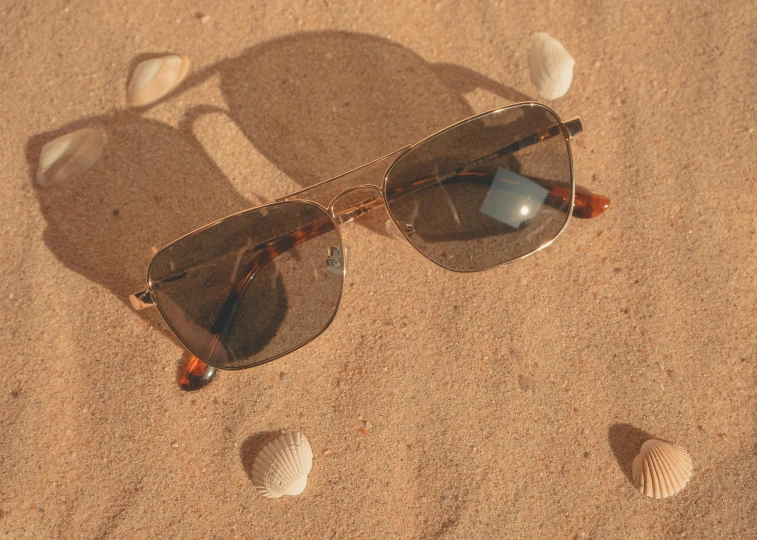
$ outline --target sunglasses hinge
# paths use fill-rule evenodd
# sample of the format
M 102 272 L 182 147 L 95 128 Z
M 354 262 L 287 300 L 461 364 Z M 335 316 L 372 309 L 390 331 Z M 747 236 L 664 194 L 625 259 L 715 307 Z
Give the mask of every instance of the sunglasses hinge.
M 149 290 L 146 289 L 130 295 L 129 299 L 132 306 L 135 310 L 141 310 L 156 306 L 155 303 L 151 296 L 151 294 Z
M 567 128 L 568 134 L 571 139 L 576 135 L 583 131 L 583 127 L 582 122 L 580 117 L 576 116 L 576 117 L 570 119 L 564 122 L 565 127 Z

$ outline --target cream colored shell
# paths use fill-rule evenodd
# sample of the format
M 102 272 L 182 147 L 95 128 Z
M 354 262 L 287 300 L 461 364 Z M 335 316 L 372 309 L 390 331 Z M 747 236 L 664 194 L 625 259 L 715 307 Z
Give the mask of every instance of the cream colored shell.
M 573 68 L 575 60 L 558 40 L 545 33 L 538 33 L 534 36 L 528 55 L 531 79 L 539 95 L 544 98 L 550 100 L 556 99 L 564 95 L 570 87 L 573 77 Z
M 95 128 L 84 128 L 62 136 L 47 143 L 41 150 L 36 178 L 37 184 L 43 188 L 72 178 L 88 169 L 98 160 L 107 141 L 107 135 L 103 129 Z
M 180 84 L 188 73 L 190 62 L 186 56 L 172 55 L 150 59 L 142 62 L 136 67 L 127 87 L 127 102 L 129 106 L 138 107 L 149 105 L 156 102 L 166 96 Z
M 645 442 L 642 446 L 639 454 L 635 459 L 632 466 L 632 476 L 634 484 L 639 488 L 640 492 L 650 497 L 657 499 L 669 497 L 676 494 L 685 487 L 693 472 L 693 466 L 691 458 L 685 449 L 678 445 L 654 439 Z
M 303 434 L 295 432 L 290 432 L 282 435 L 265 446 L 256 457 L 253 463 L 251 477 L 253 485 L 264 496 L 270 498 L 278 498 L 284 495 L 298 495 L 305 489 L 308 475 L 312 466 L 313 454 L 310 444 Z

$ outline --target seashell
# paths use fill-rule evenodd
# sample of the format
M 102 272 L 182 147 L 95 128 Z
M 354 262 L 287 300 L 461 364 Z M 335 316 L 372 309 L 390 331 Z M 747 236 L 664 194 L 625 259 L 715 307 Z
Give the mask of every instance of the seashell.
M 310 444 L 303 434 L 295 432 L 290 432 L 282 435 L 265 446 L 256 457 L 253 463 L 251 475 L 252 483 L 261 494 L 269 498 L 278 498 L 284 495 L 298 495 L 305 489 L 308 475 L 312 466 L 313 454 Z
M 149 59 L 142 62 L 135 68 L 127 88 L 127 104 L 132 107 L 139 107 L 152 104 L 164 97 L 177 87 L 188 73 L 190 62 L 188 56 L 168 55 L 163 57 Z
M 632 479 L 642 493 L 656 499 L 665 498 L 674 495 L 684 488 L 693 473 L 693 466 L 691 458 L 684 448 L 678 445 L 654 439 L 645 442 L 642 446 L 639 454 L 634 460 L 632 467 Z
M 537 33 L 534 37 L 528 54 L 531 79 L 540 96 L 549 100 L 559 98 L 567 92 L 572 82 L 573 74 L 574 59 L 560 42 L 546 33 Z
M 41 151 L 36 178 L 37 184 L 43 188 L 72 178 L 88 169 L 98 160 L 107 141 L 107 135 L 103 129 L 95 128 L 84 128 L 57 138 L 45 144 Z

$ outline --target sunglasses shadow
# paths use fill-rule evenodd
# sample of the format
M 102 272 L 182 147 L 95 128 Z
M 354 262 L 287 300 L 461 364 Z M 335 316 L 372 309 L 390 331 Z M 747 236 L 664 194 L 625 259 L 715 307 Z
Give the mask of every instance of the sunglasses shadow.
M 317 32 L 295 34 L 255 45 L 243 53 L 192 73 L 166 100 L 171 99 L 218 75 L 227 114 L 258 152 L 300 186 L 308 186 L 418 140 L 443 127 L 475 113 L 463 95 L 479 87 L 511 101 L 523 101 L 529 97 L 466 68 L 449 64 L 432 64 L 410 50 L 388 40 L 374 36 L 344 32 Z M 240 194 L 202 146 L 193 132 L 194 122 L 206 114 L 217 113 L 218 107 L 191 108 L 177 128 L 140 116 L 144 109 L 114 111 L 107 114 L 85 118 L 30 138 L 25 149 L 30 175 L 46 224 L 43 239 L 50 250 L 65 266 L 112 291 L 130 310 L 128 295 L 145 287 L 147 267 L 156 250 L 182 235 L 209 222 L 254 205 Z M 45 188 L 37 187 L 35 179 L 41 148 L 57 137 L 84 128 L 100 127 L 108 134 L 103 156 L 89 170 L 65 182 Z M 178 343 L 155 309 L 138 312 L 140 316 Z M 359 222 L 380 234 L 385 234 L 382 214 Z M 345 179 L 345 189 L 355 183 L 382 184 L 380 173 L 375 179 Z M 130 71 L 142 60 L 156 55 L 151 53 L 134 58 Z M 279 326 L 272 325 L 270 340 Z

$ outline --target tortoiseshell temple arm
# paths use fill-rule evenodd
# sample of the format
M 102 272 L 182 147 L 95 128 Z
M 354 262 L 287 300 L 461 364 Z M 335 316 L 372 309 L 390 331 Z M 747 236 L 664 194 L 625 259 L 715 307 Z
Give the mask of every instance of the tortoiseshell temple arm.
M 191 354 L 186 366 L 183 366 L 179 380 L 180 387 L 186 391 L 190 391 L 197 390 L 204 387 L 212 381 L 216 373 L 216 368 L 205 363 L 201 359 Z
M 408 185 L 394 189 L 386 195 L 394 195 L 405 192 L 413 193 L 447 180 L 459 178 L 459 182 L 464 181 L 463 176 L 469 181 L 484 183 L 488 182 L 487 175 L 481 172 L 473 172 L 493 160 L 535 144 L 549 138 L 565 134 L 563 127 L 571 139 L 584 129 L 580 118 L 576 117 L 568 120 L 563 124 L 554 124 L 537 133 L 525 137 L 480 158 L 441 175 L 418 180 Z M 574 201 L 573 217 L 584 218 L 591 218 L 599 216 L 609 207 L 610 199 L 581 188 L 576 190 Z M 544 186 L 550 188 L 545 204 L 557 209 L 562 208 L 570 195 L 570 188 L 546 181 L 539 180 Z M 481 180 L 476 179 L 477 175 Z
M 592 193 L 582 188 L 577 188 L 574 200 L 574 206 L 571 216 L 579 218 L 591 218 L 599 216 L 609 207 L 610 199 L 604 196 Z M 544 180 L 539 180 L 536 182 L 550 189 L 543 204 L 559 210 L 563 209 L 570 196 L 571 188 Z M 455 177 L 447 178 L 447 183 L 461 183 L 468 182 L 489 185 L 496 172 L 485 169 L 460 171 Z M 390 194 L 414 193 L 433 186 L 436 180 L 428 178 L 402 187 L 393 189 Z
M 205 386 L 214 379 L 216 368 L 205 363 L 192 354 L 185 366 L 183 366 L 179 379 L 180 387 L 186 391 L 190 391 L 199 389 Z M 141 310 L 155 306 L 154 301 L 149 290 L 144 290 L 130 295 L 129 299 L 132 306 L 135 310 Z
M 334 223 L 329 218 L 324 218 L 298 230 L 289 235 L 282 236 L 254 248 L 255 254 L 252 259 L 244 268 L 241 273 L 242 277 L 237 282 L 219 311 L 210 332 L 216 336 L 210 355 L 220 340 L 225 340 L 231 330 L 239 306 L 244 295 L 252 282 L 255 275 L 262 268 L 280 255 L 309 240 L 326 233 L 334 229 Z
M 593 218 L 598 216 L 605 212 L 609 206 L 611 201 L 608 197 L 586 191 L 579 192 L 577 187 L 574 199 L 574 206 L 571 216 L 579 218 Z M 563 186 L 554 185 L 550 187 L 545 203 L 555 208 L 559 208 L 570 196 L 570 188 Z
M 322 219 L 289 235 L 283 236 L 255 247 L 256 254 L 242 271 L 242 277 L 229 295 L 221 308 L 211 329 L 214 336 L 211 353 L 219 341 L 226 338 L 232 327 L 239 306 L 246 291 L 253 280 L 255 274 L 263 267 L 285 252 L 309 240 L 334 229 L 334 223 L 329 219 Z M 182 370 L 179 381 L 181 388 L 187 391 L 196 390 L 205 386 L 215 377 L 216 368 L 207 364 L 192 354 L 189 360 Z M 130 302 L 135 309 L 141 310 L 155 305 L 148 289 L 134 294 L 130 295 Z

